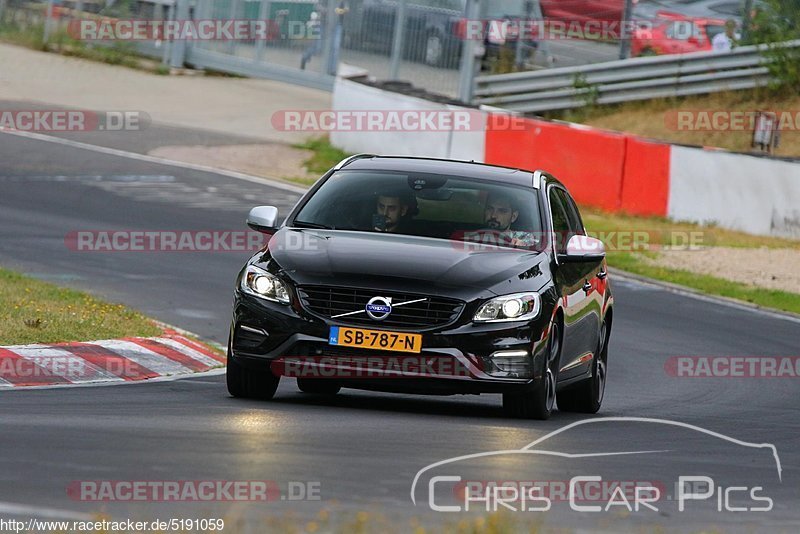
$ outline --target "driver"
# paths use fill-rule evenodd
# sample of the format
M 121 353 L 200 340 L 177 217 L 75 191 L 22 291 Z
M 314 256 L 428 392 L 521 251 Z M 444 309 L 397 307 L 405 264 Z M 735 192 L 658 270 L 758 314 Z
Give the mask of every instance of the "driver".
M 372 220 L 372 226 L 373 230 L 381 232 L 399 232 L 414 214 L 413 203 L 410 194 L 393 191 L 389 191 L 378 194 L 376 201 L 376 208 Z

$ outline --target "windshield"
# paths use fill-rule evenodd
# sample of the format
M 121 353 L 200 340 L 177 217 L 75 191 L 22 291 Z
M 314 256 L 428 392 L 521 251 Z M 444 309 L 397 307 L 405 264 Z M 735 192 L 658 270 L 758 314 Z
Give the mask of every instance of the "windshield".
M 440 175 L 396 172 L 352 171 L 339 171 L 327 180 L 299 211 L 293 222 L 294 226 L 382 233 L 392 233 L 526 249 L 536 248 L 541 242 L 541 222 L 536 195 L 532 190 L 509 185 L 487 183 L 465 178 Z

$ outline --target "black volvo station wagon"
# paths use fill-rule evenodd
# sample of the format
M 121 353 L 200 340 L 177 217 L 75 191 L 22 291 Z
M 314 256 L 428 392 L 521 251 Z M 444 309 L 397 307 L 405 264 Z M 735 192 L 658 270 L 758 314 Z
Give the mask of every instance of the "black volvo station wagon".
M 335 395 L 342 387 L 419 394 L 501 394 L 506 413 L 517 417 L 547 419 L 556 405 L 562 411 L 597 413 L 604 395 L 613 303 L 602 242 L 587 236 L 578 208 L 565 187 L 550 174 L 468 162 L 420 158 L 359 155 L 345 159 L 328 172 L 306 193 L 279 226 L 277 209 L 268 205 L 252 208 L 247 221 L 249 227 L 272 235 L 268 245 L 253 256 L 238 276 L 228 350 L 227 387 L 234 397 L 272 399 L 282 377 L 293 377 L 304 393 Z

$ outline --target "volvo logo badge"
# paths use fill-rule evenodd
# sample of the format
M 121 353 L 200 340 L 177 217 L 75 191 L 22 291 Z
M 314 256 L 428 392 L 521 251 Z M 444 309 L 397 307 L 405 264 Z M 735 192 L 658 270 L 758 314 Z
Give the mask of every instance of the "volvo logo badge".
M 392 310 L 391 301 L 391 297 L 385 297 L 377 296 L 370 299 L 366 305 L 365 310 L 368 316 L 372 319 L 378 321 L 382 320 L 389 316 Z

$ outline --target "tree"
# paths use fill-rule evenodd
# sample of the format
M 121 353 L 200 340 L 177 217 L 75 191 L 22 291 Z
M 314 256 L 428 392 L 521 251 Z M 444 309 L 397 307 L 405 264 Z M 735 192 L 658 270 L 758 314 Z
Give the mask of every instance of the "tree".
M 800 0 L 767 0 L 766 7 L 756 7 L 749 31 L 748 44 L 767 44 L 764 55 L 768 62 L 768 68 L 777 85 L 791 91 L 800 93 L 800 47 L 796 46 L 792 47 L 784 46 L 785 42 L 800 39 Z

